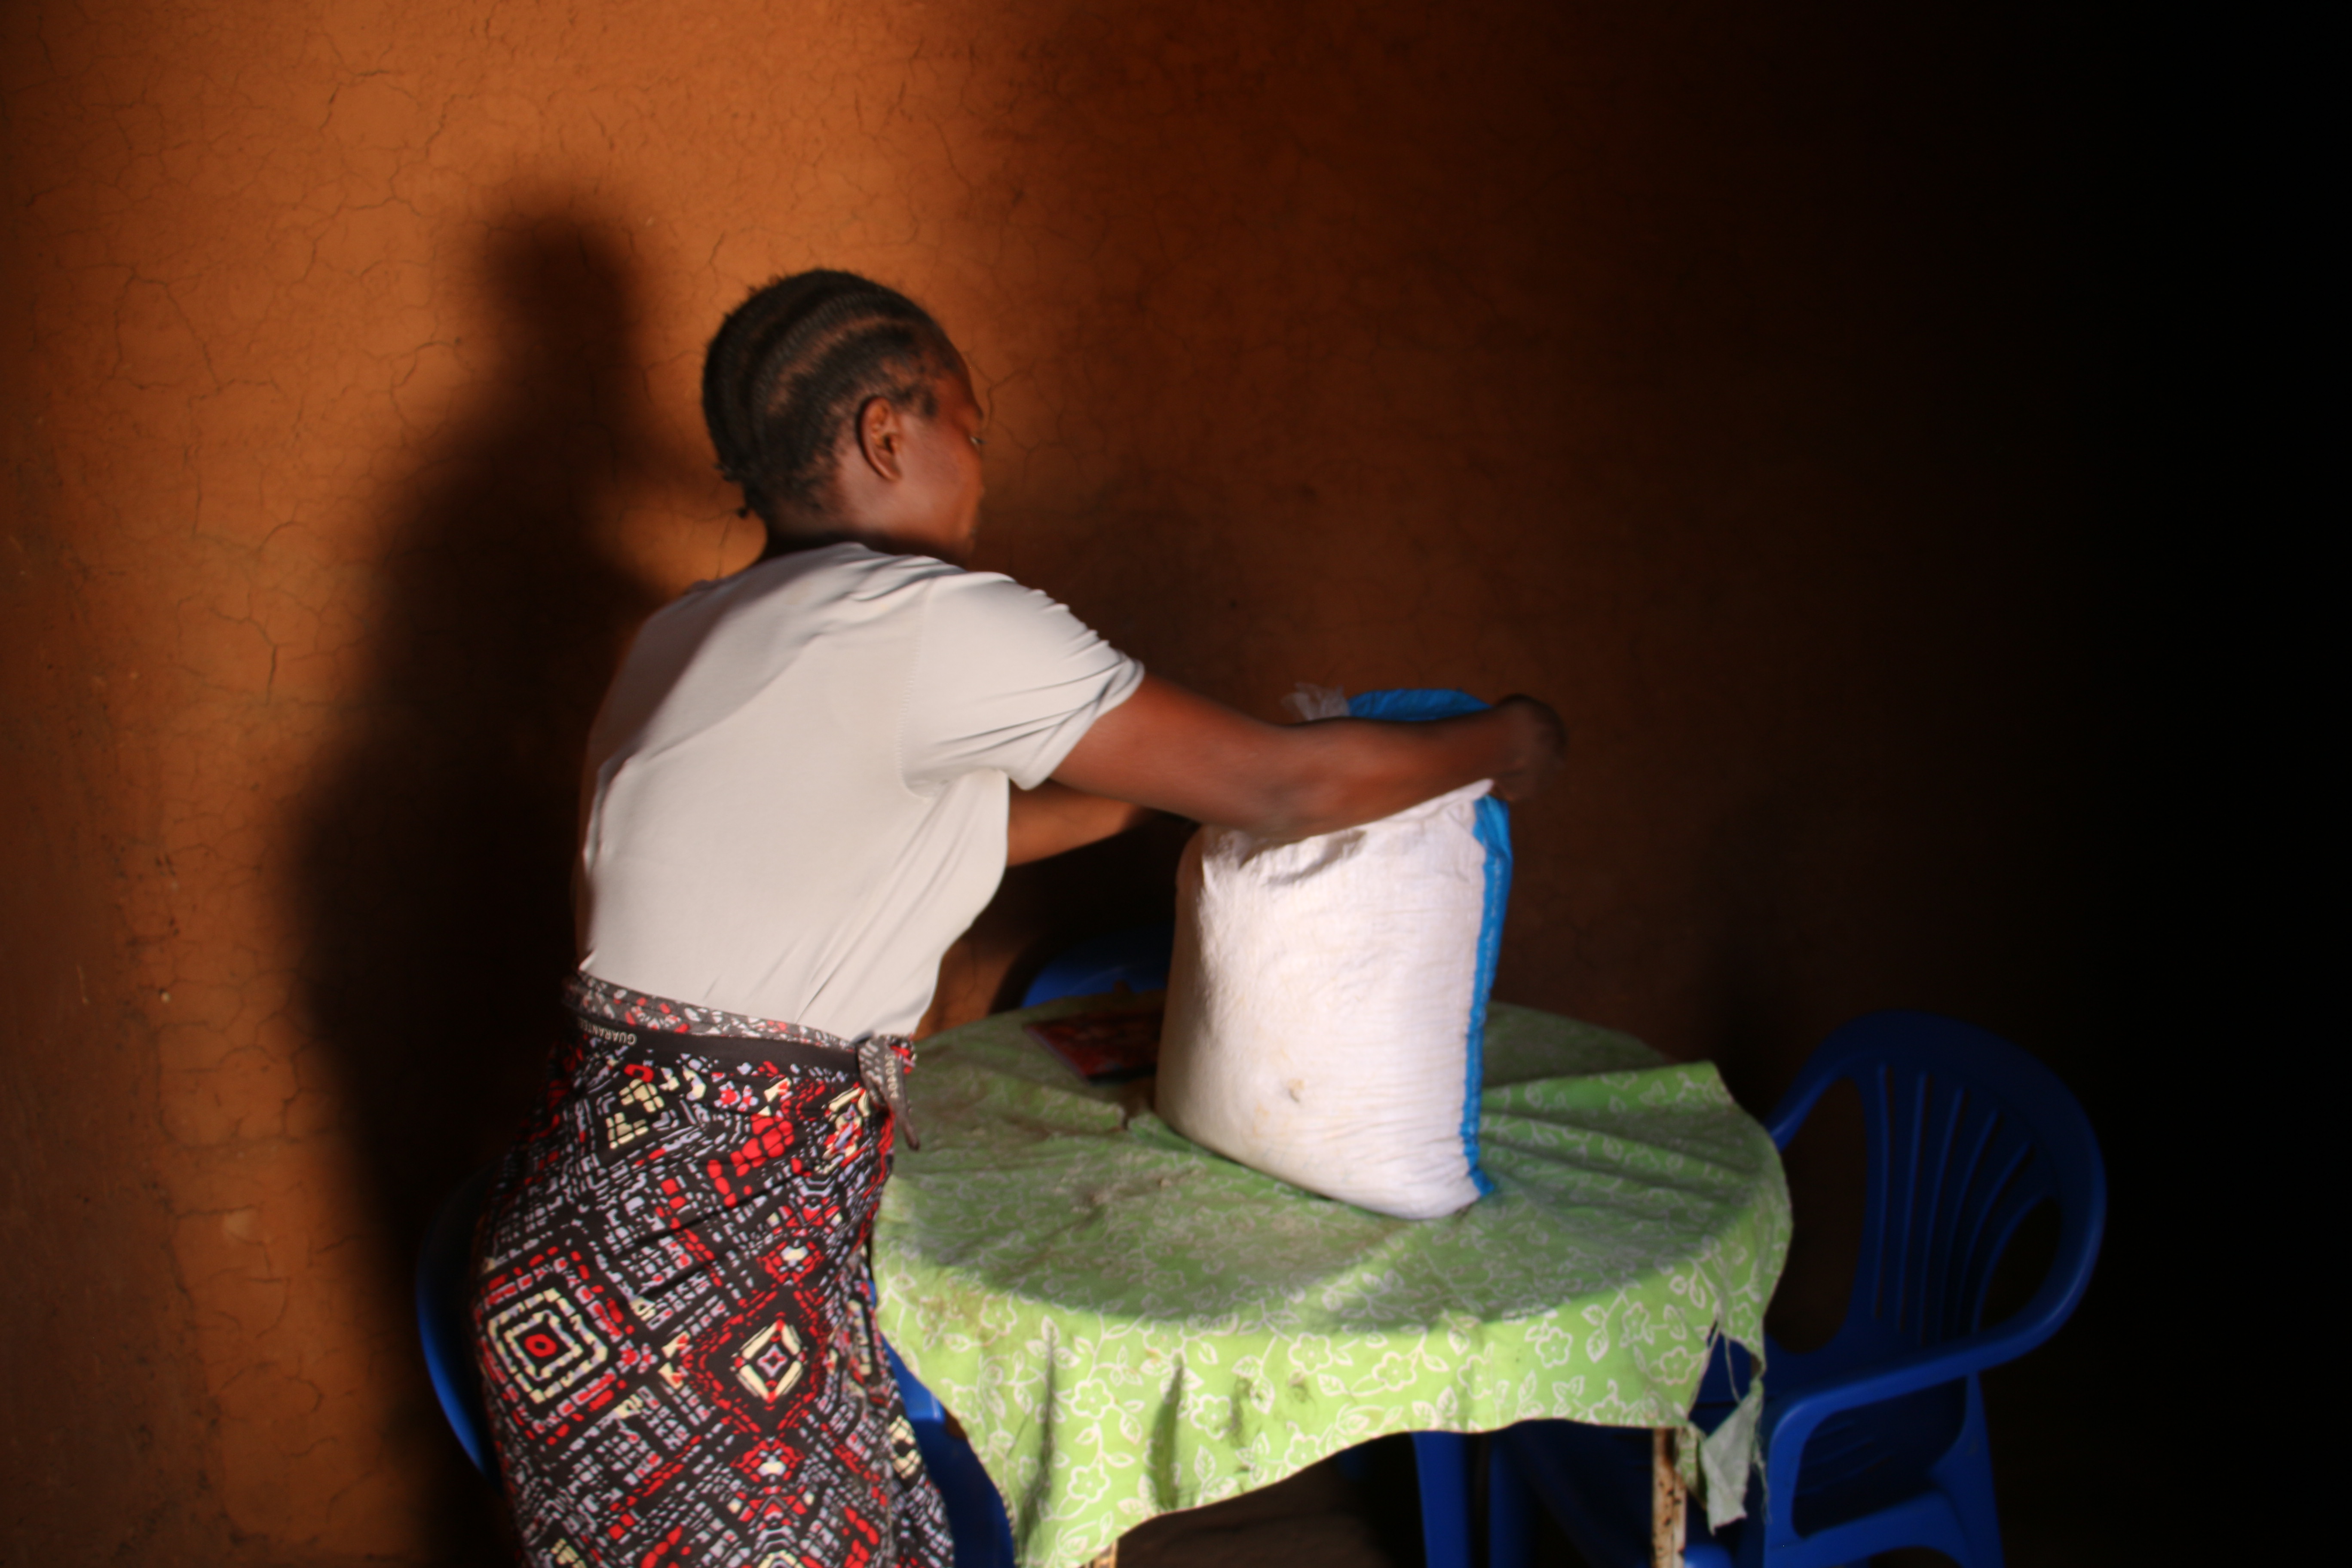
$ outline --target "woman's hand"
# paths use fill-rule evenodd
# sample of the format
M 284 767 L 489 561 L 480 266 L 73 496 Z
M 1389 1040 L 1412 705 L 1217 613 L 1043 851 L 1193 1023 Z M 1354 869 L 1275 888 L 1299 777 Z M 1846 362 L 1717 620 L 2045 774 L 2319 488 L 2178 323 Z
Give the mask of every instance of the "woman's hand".
M 1301 837 L 1370 822 L 1479 779 L 1493 779 L 1505 799 L 1525 799 L 1538 792 L 1560 765 L 1565 751 L 1565 728 L 1549 706 L 1521 695 L 1480 713 L 1434 721 L 1391 722 L 1341 718 L 1288 726 L 1263 723 L 1164 680 L 1150 676 L 1129 700 L 1098 720 L 1054 775 L 1076 789 L 1276 838 Z
M 1517 752 L 1505 768 L 1492 774 L 1495 794 L 1506 801 L 1517 801 L 1539 793 L 1565 761 L 1566 730 L 1558 713 L 1547 702 L 1517 693 L 1505 699 L 1489 711 L 1508 716 L 1507 721 L 1515 727 Z

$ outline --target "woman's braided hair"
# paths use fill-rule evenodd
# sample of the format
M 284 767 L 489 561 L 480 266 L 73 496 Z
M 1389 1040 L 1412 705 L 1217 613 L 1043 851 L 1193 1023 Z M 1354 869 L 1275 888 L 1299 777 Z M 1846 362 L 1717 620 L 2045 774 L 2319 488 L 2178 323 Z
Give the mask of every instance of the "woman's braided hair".
M 784 526 L 786 514 L 822 515 L 843 432 L 860 408 L 876 396 L 928 418 L 937 415 L 934 378 L 962 368 L 960 357 L 936 321 L 904 295 L 853 273 L 814 269 L 772 280 L 730 312 L 709 347 L 703 373 L 703 409 L 723 478 L 742 488 L 746 506 L 773 528 Z

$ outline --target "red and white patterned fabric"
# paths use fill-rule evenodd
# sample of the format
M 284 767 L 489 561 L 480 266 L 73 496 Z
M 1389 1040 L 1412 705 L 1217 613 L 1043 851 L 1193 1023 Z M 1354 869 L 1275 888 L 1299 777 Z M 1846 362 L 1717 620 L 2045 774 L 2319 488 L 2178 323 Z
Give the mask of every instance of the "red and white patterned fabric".
M 953 1552 L 941 1500 L 924 1471 L 873 1318 L 867 1246 L 896 1122 L 856 1071 L 856 1047 L 814 1031 L 642 997 L 583 977 L 567 998 L 578 1013 L 635 1026 L 640 1045 L 622 1046 L 581 1028 L 558 1053 L 542 1102 L 494 1184 L 476 1241 L 475 1344 L 501 1471 L 528 1562 L 542 1568 L 950 1568 Z M 843 1069 L 760 1061 L 760 1038 L 829 1046 L 849 1053 Z

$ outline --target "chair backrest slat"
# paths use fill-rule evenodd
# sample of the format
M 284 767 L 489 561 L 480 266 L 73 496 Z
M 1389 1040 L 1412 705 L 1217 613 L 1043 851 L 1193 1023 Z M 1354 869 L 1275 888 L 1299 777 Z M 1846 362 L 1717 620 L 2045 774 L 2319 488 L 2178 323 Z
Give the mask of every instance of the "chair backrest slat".
M 1974 1174 L 1999 1121 L 1979 1095 L 1971 1095 L 1965 1086 L 1946 1084 L 1942 1096 L 1947 1108 L 1936 1165 L 1937 1175 L 1934 1209 L 1918 1242 L 1925 1251 L 1923 1302 L 1946 1302 L 1955 1267 L 1964 1270 L 1968 1260 L 1957 1245 L 1969 1215 Z M 1922 1321 L 1921 1332 L 1941 1334 L 1941 1325 Z
M 2037 1308 L 2053 1329 L 2085 1280 L 2104 1222 L 2105 1180 L 2087 1121 L 2055 1077 L 2014 1047 L 1970 1026 L 1925 1014 L 1888 1012 L 1856 1020 L 1826 1041 L 1772 1118 L 1776 1138 L 1785 1143 L 1831 1081 L 1850 1080 L 1859 1092 L 1864 1113 L 1866 1189 L 1863 1244 L 1846 1320 L 1832 1345 L 1844 1359 L 1871 1348 L 1922 1347 L 1977 1332 L 1998 1265 L 2028 1215 L 2043 1202 L 2058 1202 L 2066 1236 L 2050 1273 L 2065 1287 Z
M 1883 1064 L 1874 1064 L 1866 1079 L 1856 1074 L 1856 1087 L 1864 1089 L 1866 1147 L 1871 1177 L 1866 1196 L 1865 1240 L 1857 1282 L 1868 1281 L 1868 1317 L 1885 1325 L 1900 1321 L 1903 1242 L 1916 1173 L 1916 1141 L 1906 1135 L 1915 1110 L 1916 1086 Z
M 1947 1302 L 1966 1307 L 1956 1321 L 1948 1304 L 1944 1331 L 1948 1334 L 1972 1331 L 1986 1289 L 2005 1244 L 1995 1223 L 2003 1195 L 2011 1191 L 2021 1170 L 2033 1157 L 2033 1145 L 2011 1119 L 1994 1113 L 1988 1116 L 1983 1152 L 1969 1177 L 1966 1202 L 1958 1215 L 1950 1247 L 1958 1265 L 1948 1280 Z
M 1953 1333 L 1971 1332 L 1980 1325 L 1981 1313 L 1998 1265 L 2020 1227 L 2035 1208 L 2056 1196 L 2046 1161 L 2035 1156 L 2023 1163 L 1990 1209 L 1978 1253 L 1978 1267 L 1970 1275 L 1967 1289 L 1956 1295 L 1953 1305 L 1957 1315 Z

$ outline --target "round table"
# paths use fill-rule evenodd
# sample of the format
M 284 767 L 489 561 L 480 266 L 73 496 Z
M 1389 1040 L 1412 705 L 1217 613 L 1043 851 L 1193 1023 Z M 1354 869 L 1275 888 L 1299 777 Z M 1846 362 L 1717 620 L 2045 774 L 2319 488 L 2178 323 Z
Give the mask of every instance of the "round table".
M 1441 1221 L 1400 1221 L 1305 1193 L 1193 1145 L 1150 1113 L 1150 1083 L 1089 1087 L 1023 1033 L 1025 1023 L 1102 1007 L 1097 997 L 995 1016 L 924 1041 L 908 1088 L 921 1151 L 900 1150 L 876 1227 L 882 1331 L 959 1421 L 1007 1503 L 1024 1564 L 1084 1563 L 1151 1515 L 1222 1500 L 1389 1432 L 1492 1430 L 1539 1416 L 1680 1430 L 1683 1476 L 1738 1502 L 1750 1457 L 1755 1401 L 1706 1438 L 1686 1424 L 1714 1334 L 1728 1336 L 1761 1360 L 1763 1312 L 1786 1257 L 1790 1211 L 1777 1151 L 1706 1062 L 1671 1064 L 1631 1037 L 1552 1015 L 1496 1003 L 1485 1037 L 1480 1146 L 1494 1194 Z

